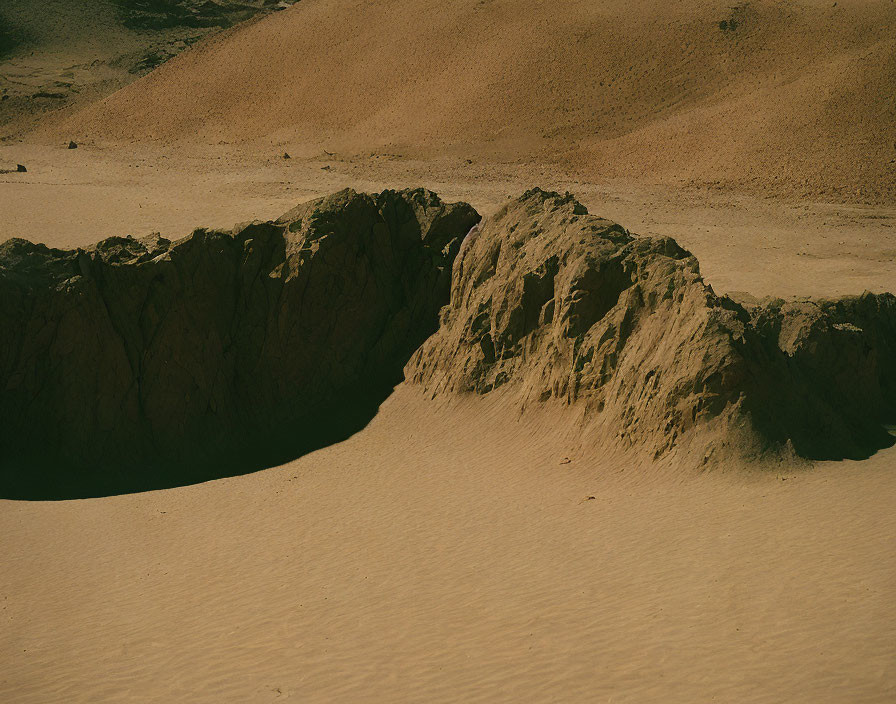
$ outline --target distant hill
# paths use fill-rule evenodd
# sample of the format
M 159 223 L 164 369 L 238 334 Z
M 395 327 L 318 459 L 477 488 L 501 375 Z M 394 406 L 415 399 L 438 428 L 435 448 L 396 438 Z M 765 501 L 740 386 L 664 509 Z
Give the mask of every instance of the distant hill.
M 896 195 L 896 3 L 885 1 L 810 2 L 685 0 L 671 3 L 577 0 L 551 4 L 534 0 L 305 0 L 286 11 L 233 29 L 203 44 L 73 118 L 64 130 L 89 140 L 258 144 L 289 143 L 290 152 L 313 154 L 325 149 L 345 155 L 378 152 L 409 156 L 552 161 L 593 178 L 616 177 L 832 199 L 889 203 Z
M 34 116 L 72 104 L 85 103 L 107 95 L 138 78 L 204 37 L 261 13 L 284 7 L 295 0 L 132 0 L 3 0 L 0 9 L 0 138 L 32 124 Z

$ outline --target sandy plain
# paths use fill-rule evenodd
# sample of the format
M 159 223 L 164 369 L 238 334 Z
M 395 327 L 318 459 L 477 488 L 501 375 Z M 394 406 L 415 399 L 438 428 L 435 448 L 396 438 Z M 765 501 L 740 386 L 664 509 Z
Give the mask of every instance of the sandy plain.
M 562 417 L 516 417 L 497 401 L 469 400 L 449 405 L 426 403 L 415 388 L 399 387 L 367 428 L 346 442 L 261 473 L 164 491 L 75 502 L 2 502 L 3 671 L 0 694 L 6 701 L 318 701 L 885 702 L 896 689 L 895 453 L 888 449 L 865 461 L 698 474 L 691 469 L 634 472 L 624 457 L 569 450 Z M 271 217 L 297 201 L 344 186 L 405 185 L 427 179 L 447 197 L 466 198 L 487 214 L 534 177 L 509 168 L 479 169 L 471 179 L 455 180 L 458 168 L 433 173 L 432 164 L 394 163 L 364 171 L 352 164 L 266 162 L 248 165 L 235 157 L 186 160 L 173 167 L 162 157 L 123 160 L 101 151 L 11 145 L 4 152 L 33 165 L 27 174 L 4 176 L 3 188 L 15 198 L 1 236 L 25 236 L 55 246 L 83 246 L 112 233 L 183 235 L 198 222 L 222 227 L 239 220 Z M 799 296 L 886 289 L 896 278 L 894 212 L 883 208 L 794 203 L 618 184 L 581 184 L 550 173 L 547 186 L 575 189 L 589 206 L 639 232 L 669 232 L 701 256 L 707 279 L 720 290 Z

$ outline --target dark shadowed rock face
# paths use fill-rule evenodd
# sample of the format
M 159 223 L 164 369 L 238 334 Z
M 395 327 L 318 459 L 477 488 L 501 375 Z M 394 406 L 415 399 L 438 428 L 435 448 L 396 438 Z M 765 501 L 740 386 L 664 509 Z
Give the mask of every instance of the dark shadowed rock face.
M 790 441 L 799 455 L 828 459 L 848 458 L 859 459 L 894 441 L 881 425 L 896 423 L 896 296 L 866 294 L 841 298 L 787 302 L 772 299 L 744 304 L 751 317 L 751 327 L 765 346 L 765 354 L 777 363 L 771 383 L 754 389 L 754 414 L 764 435 L 778 442 Z
M 502 386 L 524 408 L 555 399 L 580 406 L 594 442 L 609 446 L 642 448 L 657 458 L 678 450 L 693 453 L 699 463 L 734 452 L 741 456 L 785 452 L 811 458 L 862 457 L 893 441 L 881 425 L 896 412 L 896 299 L 891 295 L 867 295 L 839 300 L 790 303 L 771 301 L 742 305 L 715 293 L 701 278 L 697 260 L 669 238 L 636 238 L 615 224 L 590 215 L 571 197 L 535 190 L 512 202 L 467 237 L 455 262 L 450 305 L 443 309 L 441 327 L 411 358 L 405 376 L 435 396 L 449 392 L 489 393 Z
M 432 193 L 420 190 L 366 195 L 347 191 L 298 207 L 275 222 L 249 224 L 228 232 L 198 230 L 183 240 L 110 238 L 88 250 L 62 251 L 16 239 L 0 245 L 0 435 L 2 446 L 2 490 L 8 495 L 84 495 L 179 484 L 270 465 L 345 436 L 363 425 L 397 380 L 408 357 L 436 329 L 438 310 L 448 301 L 451 264 L 462 238 L 480 218 L 470 206 L 444 204 Z

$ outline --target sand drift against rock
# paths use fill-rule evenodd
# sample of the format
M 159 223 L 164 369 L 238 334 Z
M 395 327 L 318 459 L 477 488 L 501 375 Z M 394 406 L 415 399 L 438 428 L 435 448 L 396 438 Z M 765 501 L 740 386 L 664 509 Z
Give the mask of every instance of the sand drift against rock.
M 887 294 L 814 301 L 737 301 L 715 294 L 701 277 L 697 260 L 670 238 L 637 238 L 615 224 L 592 215 L 572 197 L 535 189 L 514 200 L 486 222 L 467 204 L 446 204 L 425 190 L 362 195 L 348 190 L 298 207 L 276 221 L 238 226 L 232 233 L 198 230 L 184 240 L 110 238 L 87 250 L 63 251 L 14 239 L 0 246 L 0 385 L 3 495 L 39 497 L 86 495 L 175 485 L 269 466 L 348 436 L 367 422 L 402 374 L 434 396 L 501 393 L 521 410 L 553 402 L 579 409 L 581 442 L 648 453 L 651 458 L 680 455 L 699 467 L 733 455 L 750 458 L 793 454 L 810 459 L 865 457 L 894 441 L 883 426 L 896 415 L 896 297 Z

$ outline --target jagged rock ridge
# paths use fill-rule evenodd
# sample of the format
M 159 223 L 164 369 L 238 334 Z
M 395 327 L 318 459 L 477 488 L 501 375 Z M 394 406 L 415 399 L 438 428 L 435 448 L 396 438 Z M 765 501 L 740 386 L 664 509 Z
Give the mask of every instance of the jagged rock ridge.
M 16 239 L 0 246 L 0 444 L 3 491 L 27 493 L 38 482 L 72 480 L 74 493 L 115 491 L 175 484 L 280 461 L 358 428 L 396 382 L 408 357 L 436 327 L 438 310 L 448 301 L 451 264 L 462 238 L 480 217 L 466 204 L 447 205 L 430 192 L 417 190 L 366 195 L 346 191 L 297 207 L 275 222 L 256 222 L 229 232 L 198 230 L 183 240 L 110 238 L 87 250 L 62 251 Z
M 590 215 L 573 197 L 533 189 L 481 225 L 474 209 L 464 204 L 447 205 L 425 190 L 363 195 L 348 190 L 298 207 L 274 222 L 255 222 L 227 232 L 198 230 L 184 240 L 109 238 L 87 250 L 61 251 L 15 239 L 0 248 L 0 493 L 36 497 L 82 495 L 174 485 L 274 464 L 338 439 L 362 427 L 401 375 L 435 395 L 501 392 L 521 408 L 560 402 L 580 410 L 582 442 L 608 448 L 634 448 L 656 459 L 684 453 L 699 464 L 731 456 L 798 455 L 809 458 L 863 457 L 894 441 L 883 426 L 896 418 L 896 297 L 886 294 L 813 301 L 737 301 L 715 294 L 701 278 L 697 260 L 670 238 L 636 238 L 618 225 Z
M 785 452 L 812 458 L 863 457 L 893 441 L 882 425 L 896 416 L 896 298 L 889 294 L 789 303 L 777 300 L 741 304 L 715 293 L 701 278 L 697 260 L 670 238 L 635 238 L 620 226 L 591 215 L 571 197 L 535 190 L 510 203 L 465 240 L 454 266 L 450 304 L 442 312 L 440 330 L 415 353 L 406 369 L 406 377 L 436 396 L 452 392 L 486 394 L 503 386 L 524 408 L 556 398 L 580 406 L 595 443 L 647 450 L 656 458 L 679 450 L 696 454 L 700 462 L 730 454 L 753 456 Z

